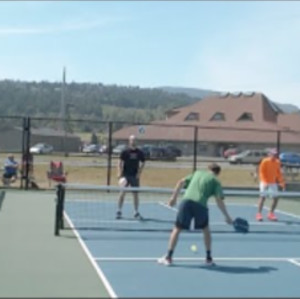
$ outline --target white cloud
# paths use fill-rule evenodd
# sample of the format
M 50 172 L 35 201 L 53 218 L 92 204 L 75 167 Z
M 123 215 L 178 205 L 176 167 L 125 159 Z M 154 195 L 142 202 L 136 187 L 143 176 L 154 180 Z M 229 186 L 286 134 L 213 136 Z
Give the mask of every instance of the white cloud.
M 96 20 L 85 20 L 67 21 L 62 23 L 58 25 L 38 26 L 6 27 L 0 27 L 0 36 L 21 35 L 26 35 L 51 34 L 68 32 L 94 29 L 99 28 L 119 22 L 125 20 L 123 17 L 123 19 L 119 18 L 100 17 Z
M 297 64 L 299 60 L 300 44 L 298 37 L 300 34 L 300 18 L 296 18 L 296 13 L 280 15 L 278 12 L 262 17 L 255 17 L 251 20 L 238 24 L 237 28 L 228 32 L 220 30 L 220 34 L 212 38 L 201 46 L 189 69 L 186 80 L 190 86 L 195 86 L 201 88 L 229 91 L 260 91 L 264 93 L 273 100 L 281 102 L 291 103 L 299 105 L 300 101 L 300 89 L 299 85 L 300 75 Z

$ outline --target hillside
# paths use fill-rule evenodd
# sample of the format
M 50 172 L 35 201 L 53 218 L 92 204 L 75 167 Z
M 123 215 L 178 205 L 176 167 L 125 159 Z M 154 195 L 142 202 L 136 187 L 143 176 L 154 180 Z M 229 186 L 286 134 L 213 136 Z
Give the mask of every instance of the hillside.
M 171 87 L 165 86 L 167 87 L 158 87 L 161 89 L 169 93 L 174 94 L 183 94 L 190 96 L 190 97 L 199 98 L 201 99 L 205 97 L 217 94 L 220 94 L 220 92 L 209 90 L 193 88 L 177 87 Z
M 193 88 L 171 87 L 149 88 L 144 88 L 128 86 L 122 86 L 72 82 L 65 85 L 65 89 L 66 119 L 90 119 L 103 121 L 149 122 L 154 120 L 163 119 L 165 111 L 178 107 L 188 105 L 200 100 L 204 97 L 220 93 L 215 91 Z M 19 81 L 5 80 L 0 82 L 0 108 L 3 115 L 16 115 L 36 117 L 59 117 L 61 108 L 61 82 L 25 82 Z M 95 126 L 82 123 L 69 124 L 69 130 L 78 129 L 85 132 L 90 132 L 94 130 Z M 299 112 L 299 108 L 288 104 L 275 104 L 287 113 Z M 33 122 L 33 125 L 37 127 L 44 125 L 55 127 L 56 124 L 47 121 Z M 2 121 L 0 127 L 5 127 L 11 123 L 7 121 Z
M 107 120 L 116 121 L 147 122 L 157 119 L 163 119 L 165 111 L 179 106 L 188 105 L 200 99 L 186 95 L 169 93 L 160 89 L 156 89 L 111 85 L 80 83 L 71 83 L 66 84 L 65 89 L 66 116 L 73 119 L 82 118 L 107 121 Z M 60 115 L 61 99 L 61 83 L 39 82 L 26 82 L 5 80 L 0 82 L 0 108 L 3 115 L 16 115 L 44 117 L 57 117 Z

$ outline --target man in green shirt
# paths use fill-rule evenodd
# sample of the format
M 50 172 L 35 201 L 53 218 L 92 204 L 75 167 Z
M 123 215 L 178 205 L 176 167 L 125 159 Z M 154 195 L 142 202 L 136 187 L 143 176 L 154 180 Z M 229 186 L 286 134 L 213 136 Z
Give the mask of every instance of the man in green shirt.
M 191 220 L 194 219 L 194 223 L 195 229 L 202 229 L 204 236 L 204 242 L 206 250 L 206 263 L 209 265 L 214 265 L 211 255 L 211 235 L 209 227 L 209 221 L 207 204 L 210 197 L 213 196 L 216 198 L 217 205 L 225 217 L 225 221 L 229 224 L 233 223 L 232 219 L 229 215 L 223 200 L 224 198 L 221 184 L 217 177 L 220 174 L 221 170 L 220 166 L 216 164 L 211 164 L 208 171 L 197 171 L 190 175 L 178 181 L 168 205 L 173 206 L 176 204 L 177 198 L 182 188 L 186 188 L 186 190 L 181 203 L 180 203 L 176 219 L 175 225 L 171 233 L 169 243 L 167 255 L 159 259 L 158 262 L 168 266 L 172 264 L 172 256 L 176 246 L 179 235 L 182 229 L 190 229 Z

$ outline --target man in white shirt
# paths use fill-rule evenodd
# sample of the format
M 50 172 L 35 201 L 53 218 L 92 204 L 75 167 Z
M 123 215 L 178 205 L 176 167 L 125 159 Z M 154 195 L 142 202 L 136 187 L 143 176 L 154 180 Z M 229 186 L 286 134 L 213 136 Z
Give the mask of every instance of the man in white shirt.
M 18 168 L 19 166 L 17 162 L 15 161 L 14 156 L 15 155 L 10 154 L 4 163 L 4 173 L 2 179 L 4 185 L 9 185 L 15 182 L 18 177 Z

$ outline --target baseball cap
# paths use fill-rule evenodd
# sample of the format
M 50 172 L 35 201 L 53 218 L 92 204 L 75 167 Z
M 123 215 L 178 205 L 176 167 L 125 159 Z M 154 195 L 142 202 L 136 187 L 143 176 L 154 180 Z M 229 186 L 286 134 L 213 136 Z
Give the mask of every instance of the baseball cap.
M 272 156 L 277 156 L 278 154 L 278 150 L 276 149 L 272 149 L 269 151 L 269 155 Z

